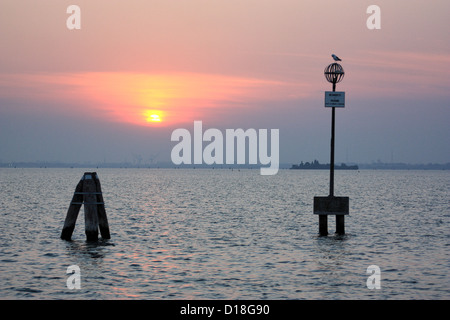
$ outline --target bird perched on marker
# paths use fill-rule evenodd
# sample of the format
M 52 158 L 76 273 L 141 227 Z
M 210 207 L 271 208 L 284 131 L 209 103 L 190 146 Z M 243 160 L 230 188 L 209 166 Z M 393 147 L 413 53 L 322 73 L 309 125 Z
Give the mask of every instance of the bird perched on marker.
M 334 60 L 337 61 L 343 61 L 341 59 L 334 54 L 331 55 Z

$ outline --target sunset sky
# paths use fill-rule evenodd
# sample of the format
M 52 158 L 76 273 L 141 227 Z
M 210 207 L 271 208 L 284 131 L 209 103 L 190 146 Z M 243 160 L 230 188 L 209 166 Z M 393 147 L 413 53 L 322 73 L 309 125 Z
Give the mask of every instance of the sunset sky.
M 119 0 L 1 0 L 0 6 L 0 162 L 29 161 L 94 162 L 170 161 L 170 152 L 175 143 L 169 138 L 176 127 L 192 131 L 194 120 L 203 121 L 203 128 L 234 129 L 280 129 L 280 162 L 295 163 L 317 159 L 324 163 L 329 161 L 331 110 L 324 107 L 324 92 L 332 89 L 323 74 L 324 68 L 332 62 L 332 52 L 341 57 L 346 76 L 336 89 L 346 92 L 346 108 L 336 110 L 336 162 L 369 163 L 373 161 L 419 163 L 450 163 L 450 24 L 448 20 L 450 5 L 449 0 L 377 0 L 373 1 L 355 0 Z M 70 30 L 66 27 L 67 7 L 74 4 L 81 8 L 81 30 Z M 381 30 L 369 30 L 365 24 L 368 18 L 367 7 L 374 4 L 381 8 Z

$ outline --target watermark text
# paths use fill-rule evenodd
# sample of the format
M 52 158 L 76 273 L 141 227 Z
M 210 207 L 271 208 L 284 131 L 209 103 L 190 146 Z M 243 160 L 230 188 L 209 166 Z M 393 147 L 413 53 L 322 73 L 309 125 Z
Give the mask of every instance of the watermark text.
M 279 166 L 279 129 L 270 129 L 270 141 L 268 140 L 268 129 L 261 129 L 257 131 L 254 129 L 225 129 L 225 139 L 223 133 L 219 129 L 211 128 L 203 132 L 202 121 L 194 121 L 193 138 L 187 129 L 182 128 L 176 129 L 172 132 L 171 141 L 180 141 L 173 148 L 171 154 L 171 160 L 175 165 L 186 164 L 192 164 L 192 149 L 193 151 L 193 164 L 205 164 L 209 165 L 216 164 L 246 164 L 246 158 L 248 158 L 248 164 L 258 164 L 258 159 L 260 164 L 269 167 L 261 167 L 260 171 L 262 175 L 274 175 L 278 172 Z M 204 147 L 203 142 L 210 142 Z M 270 156 L 268 152 L 270 146 Z
M 380 268 L 376 265 L 370 265 L 367 269 L 366 273 L 370 275 L 367 280 L 366 284 L 368 289 L 381 289 L 381 272 Z
M 81 274 L 80 267 L 77 265 L 72 265 L 68 267 L 66 272 L 67 274 L 71 274 L 68 278 L 66 282 L 67 288 L 71 290 L 76 289 L 81 289 Z

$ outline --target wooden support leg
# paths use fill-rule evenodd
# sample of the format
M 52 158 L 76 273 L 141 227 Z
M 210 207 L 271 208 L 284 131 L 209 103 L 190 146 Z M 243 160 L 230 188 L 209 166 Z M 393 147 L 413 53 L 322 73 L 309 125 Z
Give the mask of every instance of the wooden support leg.
M 61 235 L 61 239 L 66 240 L 70 240 L 74 230 L 76 222 L 83 200 L 83 195 L 79 193 L 83 192 L 83 178 L 77 185 L 71 202 L 68 210 L 62 231 Z
M 95 173 L 85 173 L 83 186 L 84 200 L 85 224 L 85 233 L 88 241 L 98 241 L 98 221 L 97 204 L 96 185 L 94 179 Z
M 345 216 L 343 215 L 336 215 L 336 234 L 343 235 L 345 234 Z
M 98 220 L 100 232 L 103 239 L 110 239 L 110 233 L 108 221 L 104 204 L 104 200 L 102 194 L 101 185 L 97 175 L 95 173 L 96 192 L 98 193 L 97 196 L 97 204 L 98 202 L 97 208 Z
M 319 215 L 319 235 L 322 236 L 327 236 L 328 234 L 328 216 L 326 215 Z

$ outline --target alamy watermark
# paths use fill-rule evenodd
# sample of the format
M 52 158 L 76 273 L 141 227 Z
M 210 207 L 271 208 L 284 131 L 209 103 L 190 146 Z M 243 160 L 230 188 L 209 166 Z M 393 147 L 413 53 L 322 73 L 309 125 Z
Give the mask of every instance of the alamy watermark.
M 79 6 L 77 5 L 71 5 L 67 7 L 66 12 L 66 13 L 70 14 L 66 21 L 66 27 L 70 30 L 74 30 L 74 29 L 78 30 L 81 29 L 81 10 Z
M 254 129 L 225 129 L 225 140 L 223 134 L 219 129 L 211 128 L 203 132 L 202 121 L 194 121 L 194 125 L 193 138 L 187 129 L 182 128 L 176 129 L 172 132 L 171 141 L 180 141 L 173 148 L 171 154 L 171 160 L 175 165 L 186 164 L 205 164 L 209 165 L 218 164 L 246 164 L 246 155 L 248 155 L 248 164 L 258 164 L 258 158 L 260 164 L 269 167 L 261 167 L 260 171 L 261 175 L 274 175 L 278 172 L 279 166 L 279 129 L 270 129 L 270 156 L 268 152 L 269 146 L 268 133 L 268 129 L 259 129 L 258 132 Z M 203 147 L 203 142 L 210 142 L 204 148 Z
M 367 268 L 366 273 L 370 275 L 367 279 L 366 284 L 367 288 L 371 290 L 375 289 L 377 290 L 381 289 L 381 269 L 376 265 L 371 265 Z M 77 289 L 81 289 L 81 268 L 77 265 L 72 265 L 67 268 L 66 273 L 70 275 L 66 281 L 67 288 L 71 290 Z
M 77 265 L 72 265 L 67 268 L 66 272 L 67 274 L 71 274 L 67 279 L 66 284 L 68 289 L 72 290 L 75 289 L 81 289 L 81 271 L 79 266 Z
M 366 12 L 367 14 L 371 14 L 368 18 L 366 22 L 366 25 L 369 30 L 381 29 L 381 10 L 379 6 L 375 5 L 371 5 L 367 8 Z
M 366 273 L 371 275 L 367 278 L 366 284 L 368 289 L 381 289 L 381 272 L 380 268 L 376 265 L 371 265 L 367 268 Z
M 66 27 L 70 30 L 81 30 L 81 8 L 77 5 L 71 5 L 66 8 L 66 13 L 71 15 L 66 19 Z M 381 29 L 381 8 L 377 5 L 371 5 L 366 9 L 366 13 L 370 15 L 366 21 L 366 25 L 369 30 L 377 30 Z

